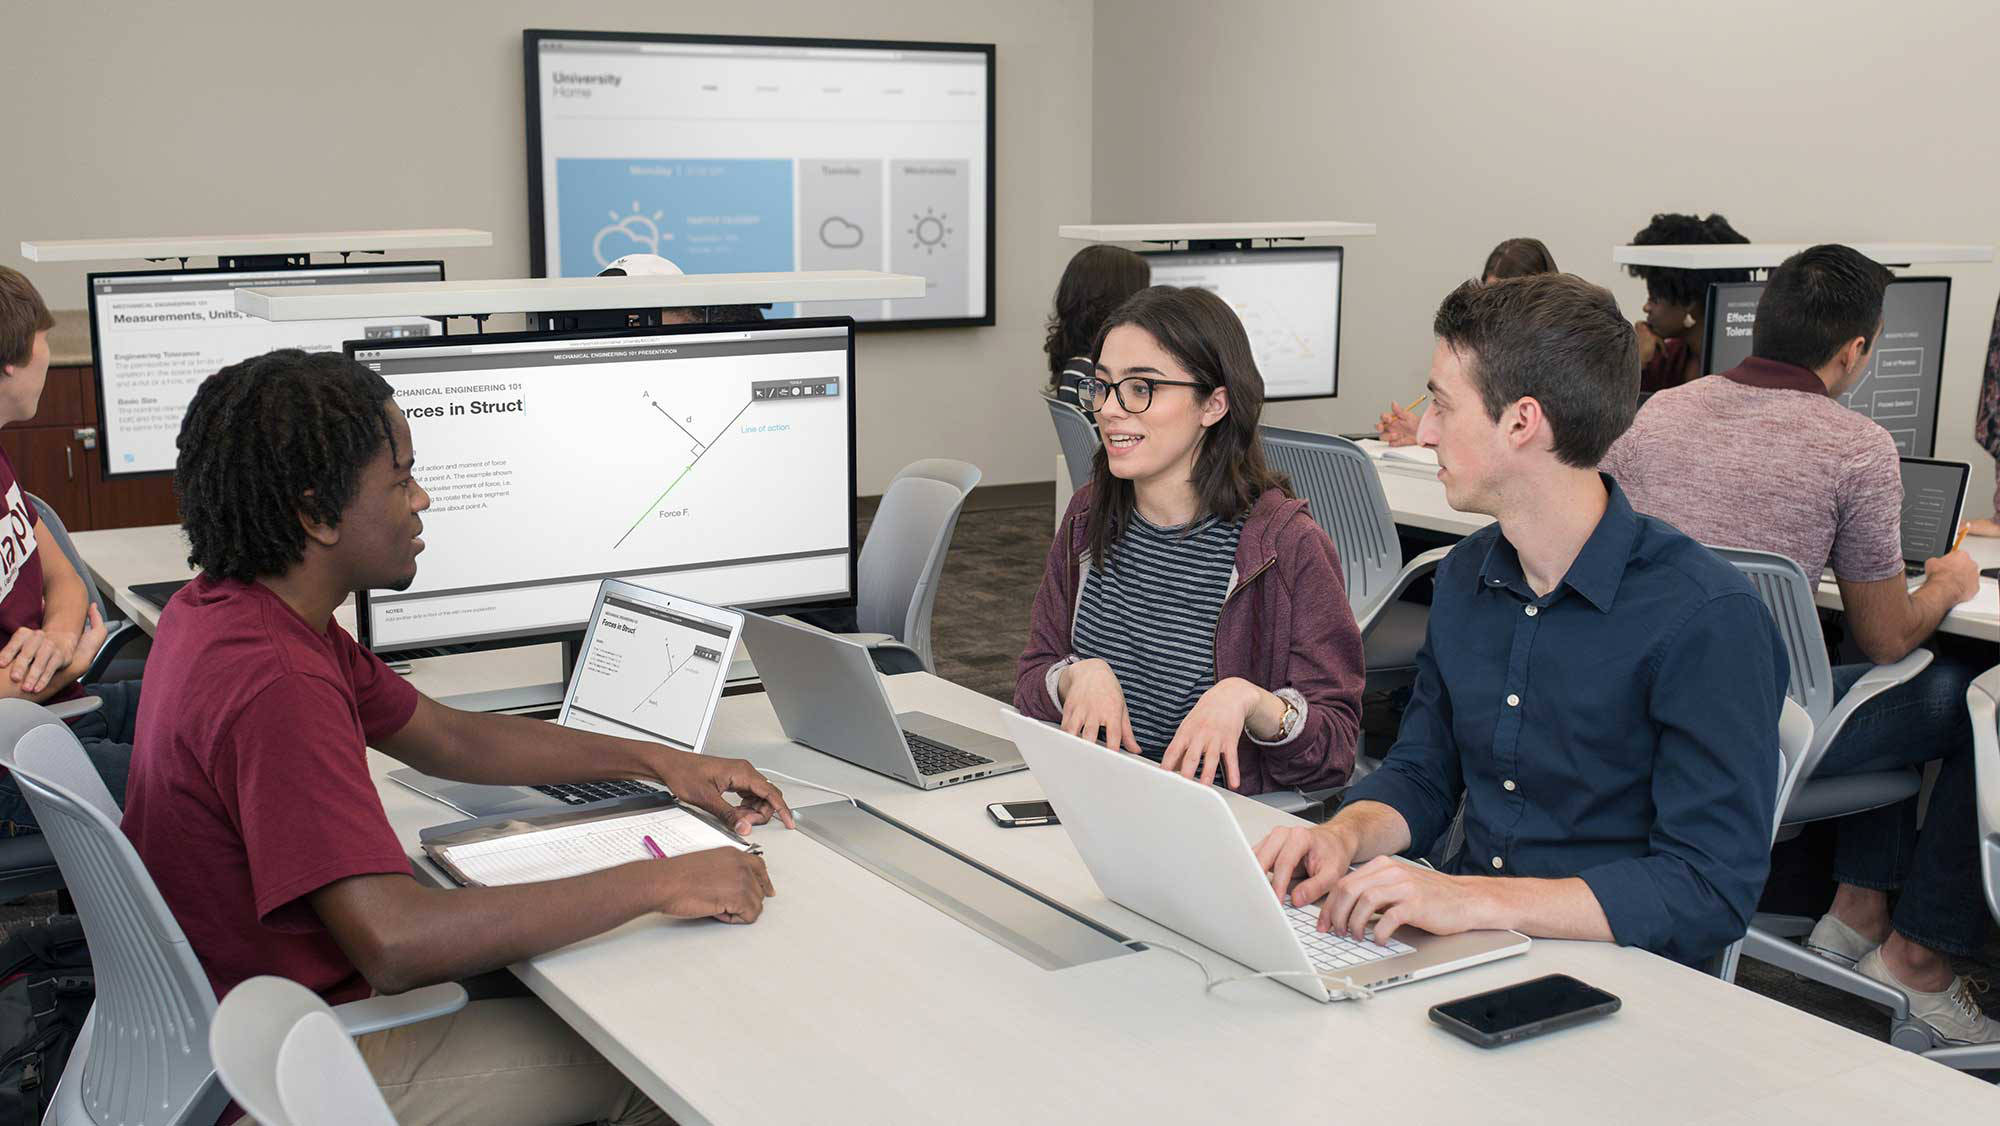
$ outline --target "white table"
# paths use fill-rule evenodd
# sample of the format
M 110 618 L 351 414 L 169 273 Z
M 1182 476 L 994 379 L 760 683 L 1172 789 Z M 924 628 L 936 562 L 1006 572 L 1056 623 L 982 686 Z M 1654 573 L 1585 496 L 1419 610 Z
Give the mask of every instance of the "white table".
M 1436 480 L 1436 467 L 1381 453 L 1381 443 L 1367 441 L 1360 443 L 1376 465 L 1395 521 L 1400 525 L 1455 536 L 1466 536 L 1492 522 L 1491 516 L 1455 511 L 1447 502 L 1442 484 Z M 2000 584 L 1991 578 L 1982 578 L 1980 594 L 1953 609 L 1938 627 L 1940 632 L 1989 641 L 2000 641 Z M 1967 536 L 1963 545 L 1983 569 L 2000 565 L 2000 539 Z M 1829 580 L 1820 582 L 1815 601 L 1822 608 L 1838 611 L 1844 608 L 1837 585 Z
M 773 1122 L 1296 1121 L 1342 1113 L 1407 1122 L 1522 1123 L 1665 1123 L 1882 1118 L 1993 1115 L 2000 1101 L 1987 1084 L 1649 954 L 1600 944 L 1539 941 L 1528 955 L 1388 991 L 1369 1002 L 1320 1005 L 1275 982 L 1245 982 L 1205 995 L 1195 967 L 1158 949 L 1047 972 L 799 833 L 759 829 L 778 894 L 753 927 L 649 918 L 515 967 L 513 972 L 681 1123 Z M 846 790 L 930 836 L 1124 934 L 1197 952 L 1218 973 L 1244 969 L 1103 899 L 1061 829 L 999 829 L 983 811 L 988 802 L 1041 796 L 1025 772 L 925 793 L 786 742 L 762 694 L 724 699 L 711 735 L 711 750 Z M 1430 1026 L 1425 1010 L 1444 1000 L 1561 970 L 1621 996 L 1625 1009 L 1606 1020 L 1489 1053 Z M 888 679 L 897 708 L 921 708 L 986 730 L 999 730 L 997 703 L 923 673 Z M 421 827 L 457 818 L 449 809 L 384 782 L 380 793 L 399 834 L 412 846 Z M 1252 801 L 1230 799 L 1250 839 L 1290 818 Z M 795 806 L 838 799 L 780 780 Z

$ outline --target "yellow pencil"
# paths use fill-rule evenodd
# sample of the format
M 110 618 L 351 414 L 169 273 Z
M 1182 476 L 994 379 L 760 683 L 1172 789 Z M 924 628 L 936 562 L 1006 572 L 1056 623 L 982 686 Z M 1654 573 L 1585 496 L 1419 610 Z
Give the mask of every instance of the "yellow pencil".
M 1417 399 L 1413 401 L 1406 407 L 1397 408 L 1402 413 L 1407 413 L 1413 410 L 1429 397 L 1429 393 L 1427 391 Z
M 1951 549 L 1955 553 L 1960 547 L 1969 530 L 1969 523 L 1962 523 L 1958 531 Z

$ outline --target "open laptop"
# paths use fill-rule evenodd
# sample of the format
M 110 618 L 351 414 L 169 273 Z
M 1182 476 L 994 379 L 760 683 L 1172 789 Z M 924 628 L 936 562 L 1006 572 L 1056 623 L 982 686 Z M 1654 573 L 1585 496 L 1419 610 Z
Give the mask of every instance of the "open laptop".
M 743 615 L 617 580 L 603 580 L 556 723 L 564 727 L 653 742 L 697 753 L 702 747 L 724 686 L 725 674 L 742 629 Z M 535 813 L 667 792 L 651 780 L 585 780 L 557 785 L 497 786 L 442 780 L 409 768 L 390 772 L 390 779 L 473 817 Z
M 749 613 L 744 626 L 745 640 L 786 736 L 808 747 L 927 790 L 1026 768 L 1017 749 L 1009 741 L 921 712 L 895 713 L 866 647 L 808 625 Z
M 1904 456 L 1900 459 L 1903 494 L 1901 517 L 1902 555 L 1913 587 L 1922 579 L 1926 560 L 1948 554 L 1952 548 L 1963 514 L 1963 508 L 1971 466 L 1964 462 Z
M 1319 1001 L 1333 998 L 1317 971 L 1365 988 L 1378 990 L 1527 952 L 1531 939 L 1512 931 L 1483 930 L 1442 937 L 1408 927 L 1400 928 L 1387 944 L 1316 933 L 1317 907 L 1288 907 L 1277 898 L 1221 793 L 1134 755 L 1111 751 L 1009 710 L 1004 713 L 1009 730 L 1095 881 L 1110 899 L 1259 972 L 1290 971 L 1294 975 L 1275 979 Z

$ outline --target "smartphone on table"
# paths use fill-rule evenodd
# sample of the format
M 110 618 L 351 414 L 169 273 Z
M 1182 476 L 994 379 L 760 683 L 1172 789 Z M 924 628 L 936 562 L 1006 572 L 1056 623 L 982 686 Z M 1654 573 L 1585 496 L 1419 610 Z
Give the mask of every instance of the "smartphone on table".
M 1003 827 L 1018 827 L 1059 824 L 1053 806 L 1045 801 L 992 803 L 987 806 L 987 811 L 994 821 Z
M 1428 1011 L 1432 1022 L 1478 1046 L 1489 1048 L 1577 1024 L 1618 1010 L 1621 999 L 1567 975 L 1554 974 L 1434 1006 Z

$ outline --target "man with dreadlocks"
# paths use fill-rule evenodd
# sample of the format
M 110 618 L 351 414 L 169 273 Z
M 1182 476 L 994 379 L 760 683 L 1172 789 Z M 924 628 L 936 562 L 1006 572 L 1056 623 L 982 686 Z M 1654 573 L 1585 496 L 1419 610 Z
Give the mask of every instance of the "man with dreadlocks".
M 654 778 L 743 833 L 773 817 L 793 823 L 780 792 L 747 764 L 505 716 L 460 712 L 422 696 L 333 622 L 333 610 L 356 590 L 406 588 L 414 580 L 428 495 L 416 480 L 410 428 L 381 377 L 339 354 L 281 350 L 225 368 L 204 382 L 188 407 L 178 442 L 176 487 L 193 563 L 202 573 L 166 606 L 150 657 L 123 825 L 221 997 L 244 978 L 269 973 L 304 983 L 333 1003 L 476 975 L 591 937 L 649 912 L 752 923 L 773 890 L 760 857 L 724 848 L 536 884 L 442 891 L 419 884 L 374 790 L 363 751 L 372 745 L 431 775 L 478 783 L 539 784 L 586 778 Z M 514 997 L 475 1001 L 457 1015 L 356 1040 L 399 1121 L 655 1123 L 664 1116 L 537 999 Z

